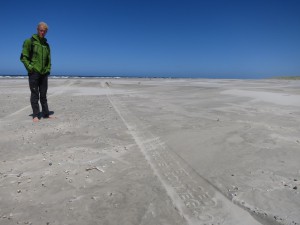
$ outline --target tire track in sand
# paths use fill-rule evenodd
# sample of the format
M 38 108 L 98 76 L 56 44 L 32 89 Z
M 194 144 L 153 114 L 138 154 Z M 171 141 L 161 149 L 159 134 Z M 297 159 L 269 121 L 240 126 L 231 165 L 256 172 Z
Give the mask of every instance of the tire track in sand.
M 208 182 L 197 174 L 194 171 L 190 166 L 168 148 L 161 139 L 149 131 L 148 126 L 141 121 L 131 113 L 123 102 L 118 100 L 118 96 L 113 95 L 111 90 L 107 83 L 101 83 L 102 87 L 107 89 L 106 95 L 111 104 L 124 123 L 149 164 L 168 194 L 177 210 L 185 219 L 189 225 L 257 225 L 261 224 L 252 217 L 248 212 L 236 205 L 224 196 Z

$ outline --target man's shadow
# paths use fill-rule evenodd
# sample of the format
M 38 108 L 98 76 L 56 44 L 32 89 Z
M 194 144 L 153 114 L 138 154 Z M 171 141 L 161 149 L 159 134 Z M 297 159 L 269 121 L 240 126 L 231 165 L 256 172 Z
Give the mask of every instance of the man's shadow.
M 45 117 L 43 113 L 41 111 L 38 115 L 38 119 L 45 118 L 48 118 L 46 117 Z M 49 116 L 54 115 L 54 111 L 49 111 Z M 33 114 L 28 115 L 31 117 L 33 117 Z

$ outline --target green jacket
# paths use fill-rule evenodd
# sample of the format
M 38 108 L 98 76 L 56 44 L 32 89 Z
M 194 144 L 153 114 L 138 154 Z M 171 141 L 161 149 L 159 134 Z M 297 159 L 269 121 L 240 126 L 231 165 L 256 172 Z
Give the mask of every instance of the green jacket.
M 49 75 L 51 70 L 51 57 L 49 44 L 47 43 L 47 39 L 45 38 L 40 39 L 37 34 L 33 34 L 31 38 L 25 40 L 23 44 L 23 47 L 20 59 L 24 65 L 29 74 L 35 72 L 44 75 Z

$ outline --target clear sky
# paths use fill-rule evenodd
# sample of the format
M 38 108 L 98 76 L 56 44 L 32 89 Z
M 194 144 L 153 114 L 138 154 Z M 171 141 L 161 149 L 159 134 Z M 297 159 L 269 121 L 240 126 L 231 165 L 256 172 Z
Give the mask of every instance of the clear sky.
M 83 0 L 69 1 L 59 0 L 39 1 L 10 0 L 1 2 L 0 11 L 0 74 L 27 74 L 19 59 L 23 41 L 35 33 L 37 24 L 41 21 L 45 21 L 49 26 L 47 37 L 52 53 L 52 75 L 143 76 L 203 77 L 222 78 L 260 78 L 285 75 L 300 75 L 300 0 L 194 0 L 97 0 Z

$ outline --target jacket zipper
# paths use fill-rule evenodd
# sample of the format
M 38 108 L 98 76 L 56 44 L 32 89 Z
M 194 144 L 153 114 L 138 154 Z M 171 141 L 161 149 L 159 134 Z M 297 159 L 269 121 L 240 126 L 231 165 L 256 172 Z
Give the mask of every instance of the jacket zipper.
M 42 70 L 41 73 L 44 69 L 44 47 L 42 44 Z

